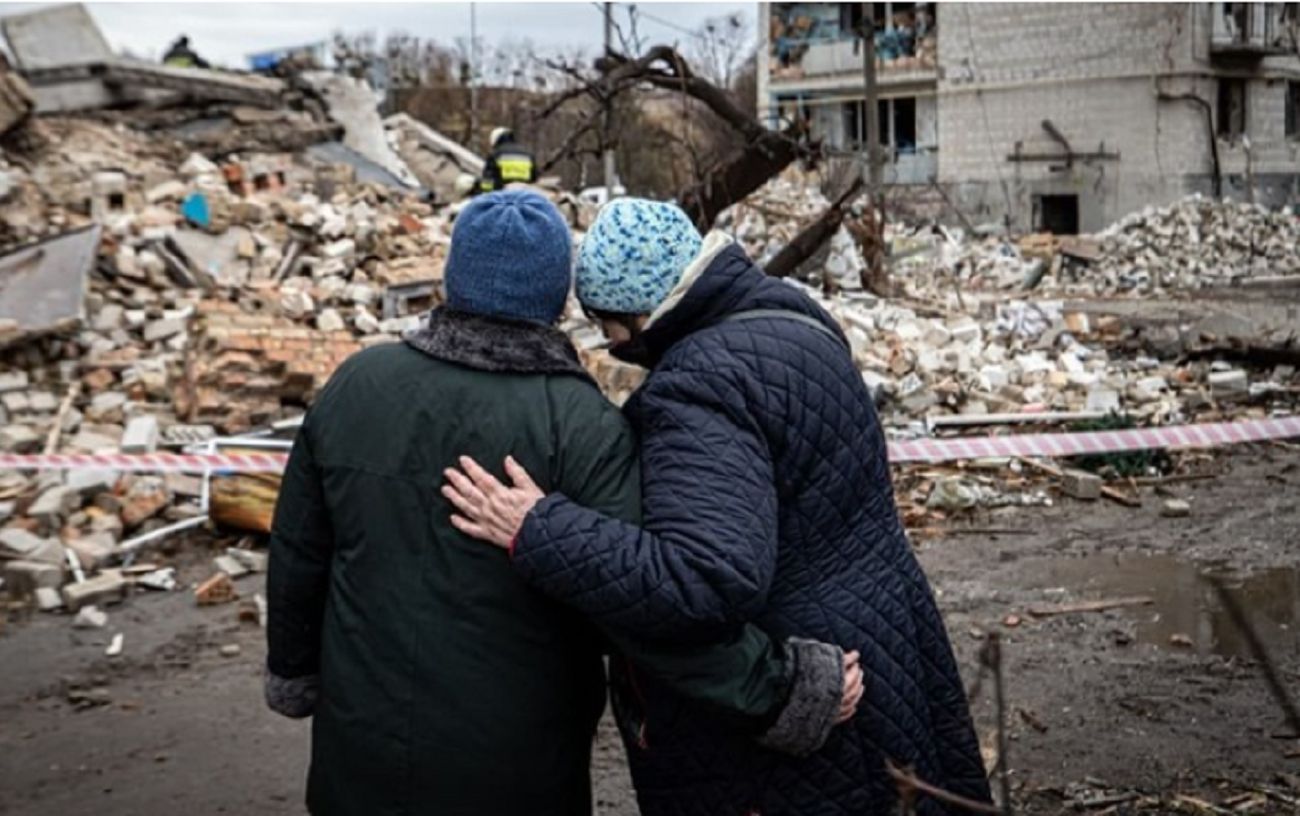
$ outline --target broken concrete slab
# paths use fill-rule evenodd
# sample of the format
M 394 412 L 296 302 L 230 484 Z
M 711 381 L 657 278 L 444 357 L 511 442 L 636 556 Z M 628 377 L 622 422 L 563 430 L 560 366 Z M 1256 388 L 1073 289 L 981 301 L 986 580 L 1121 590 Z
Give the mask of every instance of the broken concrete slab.
M 0 331 L 0 347 L 26 341 L 46 334 L 71 330 L 81 324 L 85 316 L 84 298 L 87 276 L 95 261 L 101 230 L 97 224 L 32 244 L 0 256 L 0 323 L 11 324 L 9 331 Z
M 301 80 L 316 91 L 325 101 L 331 117 L 345 127 L 343 143 L 391 173 L 403 183 L 412 188 L 418 186 L 418 181 L 410 169 L 393 150 L 388 141 L 383 122 L 378 113 L 378 100 L 374 91 L 365 80 L 337 73 L 322 71 L 310 71 L 300 75 Z
M 120 602 L 125 599 L 128 589 L 128 582 L 118 570 L 104 572 L 97 576 L 80 583 L 65 584 L 61 591 L 65 606 L 72 612 L 77 612 L 84 606 L 92 604 L 102 605 Z
M 19 68 L 30 71 L 84 63 L 110 60 L 114 58 L 112 49 L 86 7 L 78 2 L 46 7 L 27 13 L 7 15 L 0 20 L 0 27 Z

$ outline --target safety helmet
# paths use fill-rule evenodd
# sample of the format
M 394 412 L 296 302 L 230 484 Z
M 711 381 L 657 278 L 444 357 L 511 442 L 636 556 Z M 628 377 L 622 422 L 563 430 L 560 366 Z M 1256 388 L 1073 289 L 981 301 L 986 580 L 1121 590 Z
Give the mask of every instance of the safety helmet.
M 509 128 L 503 127 L 497 127 L 491 132 L 490 139 L 490 145 L 494 148 L 504 143 L 514 140 L 514 134 Z

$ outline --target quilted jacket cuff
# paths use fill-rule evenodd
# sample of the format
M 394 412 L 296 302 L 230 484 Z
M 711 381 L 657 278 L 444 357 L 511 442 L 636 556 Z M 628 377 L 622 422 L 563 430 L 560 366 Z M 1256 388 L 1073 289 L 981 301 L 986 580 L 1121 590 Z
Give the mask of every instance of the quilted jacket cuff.
M 264 694 L 268 707 L 275 712 L 290 718 L 299 719 L 313 715 L 319 693 L 319 675 L 315 674 L 294 678 L 283 678 L 266 669 L 264 673 Z
M 843 651 L 837 646 L 807 639 L 789 638 L 786 647 L 795 660 L 795 673 L 790 696 L 775 722 L 758 740 L 764 747 L 801 757 L 813 753 L 824 744 L 835 724 L 843 694 L 844 668 Z
M 539 500 L 525 517 L 509 548 L 512 564 L 527 571 L 535 565 L 540 550 L 543 560 L 549 543 L 548 538 L 549 517 L 556 507 L 570 501 L 563 494 L 551 493 Z

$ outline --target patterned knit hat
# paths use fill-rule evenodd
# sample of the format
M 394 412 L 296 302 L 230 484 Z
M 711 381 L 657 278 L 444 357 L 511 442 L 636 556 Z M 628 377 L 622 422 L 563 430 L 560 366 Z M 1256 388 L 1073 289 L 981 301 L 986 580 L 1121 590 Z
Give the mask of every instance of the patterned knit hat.
M 444 274 L 448 307 L 456 310 L 488 316 L 553 324 L 563 311 L 571 282 L 572 236 L 559 210 L 543 196 L 530 190 L 507 190 L 483 195 L 473 200 L 456 218 Z
M 576 294 L 583 306 L 601 311 L 629 314 L 650 314 L 665 300 L 679 280 L 684 270 L 699 253 L 702 242 L 701 236 L 684 212 L 673 204 L 633 198 L 616 199 L 602 208 L 579 248 L 576 275 Z

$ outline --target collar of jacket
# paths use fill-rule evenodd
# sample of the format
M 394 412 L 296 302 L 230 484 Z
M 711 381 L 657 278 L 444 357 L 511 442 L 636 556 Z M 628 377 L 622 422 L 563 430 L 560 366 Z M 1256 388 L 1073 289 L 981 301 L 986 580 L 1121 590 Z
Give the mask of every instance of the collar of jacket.
M 582 366 L 577 353 L 566 335 L 555 328 L 534 323 L 483 316 L 442 307 L 432 311 L 424 324 L 403 334 L 403 340 L 414 349 L 439 360 L 487 372 L 518 374 L 564 374 L 578 376 L 594 383 L 587 371 Z
M 740 310 L 753 289 L 766 278 L 730 236 L 714 230 L 705 239 L 700 253 L 684 272 L 677 285 L 650 317 L 643 331 L 634 339 L 611 349 L 613 357 L 651 369 L 673 345 L 689 334 L 717 322 L 729 314 Z

